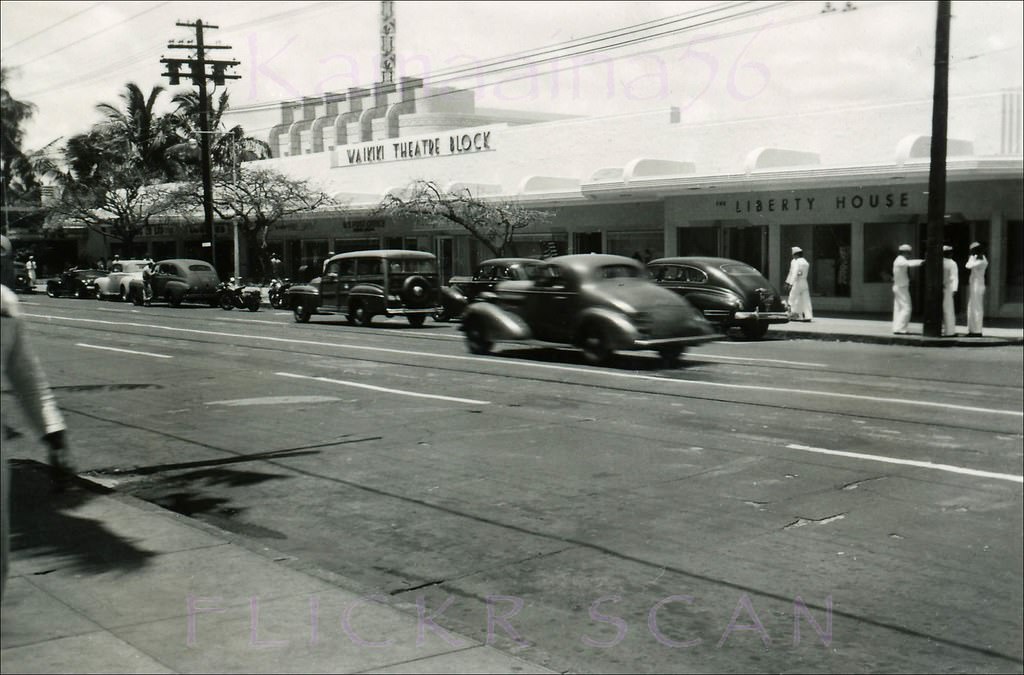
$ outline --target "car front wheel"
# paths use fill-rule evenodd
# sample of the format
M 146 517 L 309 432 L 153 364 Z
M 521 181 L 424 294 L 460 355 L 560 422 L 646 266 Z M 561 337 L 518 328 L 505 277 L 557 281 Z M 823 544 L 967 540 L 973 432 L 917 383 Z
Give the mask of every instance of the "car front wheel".
M 684 352 L 684 348 L 679 346 L 673 346 L 669 347 L 664 347 L 659 350 L 659 355 L 663 363 L 667 367 L 674 367 L 678 364 L 679 360 Z
M 370 325 L 374 315 L 368 311 L 366 307 L 362 302 L 358 302 L 353 307 L 350 314 L 354 323 L 359 326 L 365 327 Z
M 407 317 L 409 322 L 412 327 L 421 327 L 424 325 L 426 317 L 425 315 L 411 315 Z
M 48 284 L 46 288 L 46 293 L 49 297 L 53 298 L 57 297 L 57 293 L 55 288 L 52 284 Z

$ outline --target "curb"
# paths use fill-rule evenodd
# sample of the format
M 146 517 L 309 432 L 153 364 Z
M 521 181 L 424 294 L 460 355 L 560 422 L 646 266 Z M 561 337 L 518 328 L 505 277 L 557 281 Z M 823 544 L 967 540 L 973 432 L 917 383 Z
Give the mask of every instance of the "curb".
M 809 339 L 823 341 L 842 341 L 875 344 L 927 347 L 933 348 L 954 347 L 997 347 L 1019 345 L 1024 345 L 1024 338 L 1011 338 L 991 337 L 969 338 L 965 336 L 947 337 L 926 337 L 922 335 L 909 335 L 905 336 L 897 335 L 869 335 L 849 333 L 836 333 L 808 332 L 796 330 L 780 330 L 775 333 L 778 338 L 787 339 Z

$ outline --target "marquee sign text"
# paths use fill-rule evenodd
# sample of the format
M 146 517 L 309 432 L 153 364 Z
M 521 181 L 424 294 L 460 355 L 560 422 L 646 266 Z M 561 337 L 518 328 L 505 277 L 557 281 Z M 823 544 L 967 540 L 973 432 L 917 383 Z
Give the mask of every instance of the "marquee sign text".
M 448 136 L 397 142 L 378 143 L 357 148 L 342 148 L 348 165 L 356 165 L 470 153 L 493 150 L 491 143 L 491 131 L 480 131 L 472 133 L 454 134 Z
M 735 199 L 732 203 L 735 213 L 745 213 L 808 212 L 829 203 L 829 200 L 820 200 L 816 197 L 791 197 Z M 835 210 L 871 208 L 909 208 L 910 192 L 887 193 L 859 193 L 851 195 L 836 195 L 832 204 Z M 731 204 L 724 200 L 717 200 L 716 207 L 727 207 Z

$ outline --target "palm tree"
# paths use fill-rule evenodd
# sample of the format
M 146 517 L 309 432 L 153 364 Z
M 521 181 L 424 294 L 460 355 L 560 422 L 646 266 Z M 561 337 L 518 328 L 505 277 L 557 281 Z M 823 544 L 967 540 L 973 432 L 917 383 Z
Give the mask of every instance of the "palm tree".
M 128 83 L 121 95 L 123 108 L 107 103 L 98 104 L 96 108 L 106 116 L 106 125 L 112 130 L 114 139 L 122 143 L 126 159 L 134 163 L 146 175 L 156 179 L 160 178 L 173 179 L 175 175 L 174 167 L 166 155 L 167 149 L 181 141 L 176 132 L 177 118 L 173 115 L 157 115 L 154 109 L 158 98 L 165 88 L 155 85 L 147 97 L 135 83 Z
M 0 67 L 0 111 L 2 119 L 2 138 L 0 142 L 0 167 L 2 171 L 2 192 L 0 198 L 4 213 L 5 230 L 8 218 L 8 209 L 17 203 L 38 202 L 38 186 L 30 157 L 26 156 L 21 147 L 24 138 L 23 123 L 31 119 L 35 109 L 33 104 L 14 99 L 8 91 L 6 82 L 9 69 Z
M 207 124 L 213 135 L 210 152 L 212 165 L 215 170 L 237 174 L 239 164 L 244 161 L 269 158 L 271 154 L 269 144 L 259 139 L 247 136 L 242 126 L 238 125 L 222 131 L 223 127 L 223 117 L 229 106 L 229 94 L 225 91 L 220 94 L 215 104 L 209 107 Z M 176 112 L 178 135 L 183 138 L 192 140 L 185 145 L 177 146 L 171 155 L 184 163 L 198 164 L 199 158 L 198 138 L 200 133 L 200 106 L 198 93 L 191 91 L 176 94 L 171 100 L 179 106 Z

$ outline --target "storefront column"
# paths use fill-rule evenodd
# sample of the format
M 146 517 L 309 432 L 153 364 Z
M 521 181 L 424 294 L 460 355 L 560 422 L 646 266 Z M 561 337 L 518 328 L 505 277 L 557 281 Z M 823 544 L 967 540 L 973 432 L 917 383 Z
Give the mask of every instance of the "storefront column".
M 850 225 L 851 229 L 850 254 L 851 259 L 850 266 L 850 291 L 851 311 L 863 311 L 865 302 L 863 291 L 864 277 L 864 259 L 865 255 L 864 242 L 864 221 L 853 221 Z
M 987 246 L 986 254 L 989 260 L 989 266 L 987 270 L 986 293 L 984 312 L 986 316 L 992 315 L 1003 316 L 1002 307 L 1004 295 L 1005 273 L 1005 259 L 1007 252 L 1004 245 L 1006 240 L 1006 227 L 1004 215 L 1000 210 L 992 213 L 990 220 L 989 235 L 990 241 L 986 242 Z

